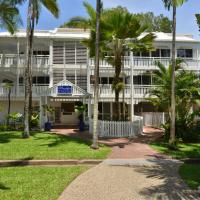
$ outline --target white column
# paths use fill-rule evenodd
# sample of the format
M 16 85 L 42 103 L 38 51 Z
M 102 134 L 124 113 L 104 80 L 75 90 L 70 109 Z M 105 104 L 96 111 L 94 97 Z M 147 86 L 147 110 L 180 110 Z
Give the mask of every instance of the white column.
M 89 60 L 89 50 L 87 50 L 87 92 L 90 93 L 90 80 L 91 70 Z
M 110 102 L 110 109 L 111 117 L 111 121 L 113 118 L 113 104 L 114 103 Z
M 131 67 L 130 65 L 131 69 L 131 84 L 130 82 L 131 90 L 131 113 L 130 111 L 131 115 L 131 121 L 135 120 L 134 119 L 134 90 L 133 75 L 133 71 L 134 63 L 133 56 L 133 52 L 131 52 L 130 55 L 131 63 Z
M 65 41 L 64 43 L 63 56 L 63 62 L 64 66 L 63 73 L 63 80 L 66 80 L 66 52 Z
M 19 94 L 19 75 L 20 71 L 19 67 L 20 61 L 20 43 L 18 38 L 17 43 L 17 70 L 16 85 L 16 93 L 17 97 Z
M 92 116 L 92 112 L 91 101 L 91 96 L 88 100 L 88 116 L 89 120 L 90 120 Z
M 77 70 L 75 68 L 75 84 L 77 87 Z
M 53 41 L 52 40 L 50 41 L 49 52 L 50 52 L 49 57 L 49 66 L 50 64 L 49 73 L 49 77 L 50 81 L 49 86 L 50 88 L 53 87 Z

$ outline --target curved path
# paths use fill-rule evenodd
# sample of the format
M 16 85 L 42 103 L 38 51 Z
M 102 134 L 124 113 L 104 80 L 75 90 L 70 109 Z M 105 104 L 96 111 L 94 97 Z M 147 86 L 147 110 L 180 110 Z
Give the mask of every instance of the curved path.
M 158 200 L 156 199 L 165 200 L 196 200 L 200 199 L 200 197 L 188 188 L 178 176 L 178 168 L 180 163 L 174 161 L 166 160 L 163 161 L 155 159 L 153 160 L 145 160 L 141 159 L 137 160 L 132 160 L 107 160 L 101 164 L 94 167 L 89 170 L 75 179 L 66 189 L 62 194 L 58 200 Z

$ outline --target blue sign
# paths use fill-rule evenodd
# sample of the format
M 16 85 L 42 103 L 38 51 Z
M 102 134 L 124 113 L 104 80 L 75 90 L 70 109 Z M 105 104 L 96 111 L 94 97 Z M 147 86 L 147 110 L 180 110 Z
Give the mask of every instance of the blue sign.
M 69 95 L 71 95 L 73 91 L 73 90 L 72 86 L 58 86 L 58 94 Z

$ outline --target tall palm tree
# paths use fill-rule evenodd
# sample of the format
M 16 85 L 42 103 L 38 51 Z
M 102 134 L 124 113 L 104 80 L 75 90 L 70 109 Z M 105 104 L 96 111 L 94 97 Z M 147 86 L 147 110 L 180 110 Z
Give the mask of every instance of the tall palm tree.
M 175 112 L 176 114 L 175 107 L 176 103 L 175 94 L 175 76 L 176 58 L 176 13 L 177 7 L 182 5 L 183 3 L 187 1 L 188 0 L 162 0 L 164 3 L 165 6 L 169 11 L 172 7 L 173 16 L 173 20 L 172 43 L 172 63 L 171 80 L 172 84 L 171 85 L 171 115 L 170 132 L 170 137 L 169 142 L 170 144 L 174 144 L 175 142 Z
M 144 34 L 147 27 L 146 26 L 142 26 L 137 18 L 126 10 L 119 7 L 114 9 L 108 10 L 105 13 L 105 21 L 107 25 L 107 31 L 106 36 L 107 36 L 105 44 L 104 49 L 108 56 L 105 57 L 109 63 L 113 66 L 115 70 L 115 74 L 112 86 L 112 88 L 115 92 L 115 120 L 121 120 L 120 115 L 121 115 L 119 99 L 120 92 L 124 90 L 125 85 L 122 79 L 122 70 L 124 59 L 125 53 L 128 51 L 149 51 L 153 49 L 153 44 L 154 36 L 152 33 Z
M 20 17 L 19 16 L 19 12 L 16 6 L 16 4 L 19 2 L 16 0 L 9 0 L 11 1 L 5 0 L 0 0 L 0 28 L 6 28 L 12 35 L 16 29 L 18 24 L 21 23 Z
M 58 5 L 57 4 L 57 0 L 28 0 L 27 22 L 26 37 L 27 37 L 26 48 L 26 56 L 25 83 L 25 95 L 24 116 L 24 128 L 23 137 L 25 138 L 29 137 L 29 125 L 31 113 L 32 105 L 32 80 L 31 69 L 33 45 L 33 40 L 35 24 L 37 24 L 39 19 L 41 8 L 43 6 L 48 10 L 56 17 L 58 17 L 59 13 Z
M 95 76 L 94 85 L 94 101 L 93 118 L 93 143 L 91 147 L 94 149 L 98 149 L 99 148 L 98 145 L 98 106 L 99 88 L 99 66 L 100 48 L 100 25 L 101 7 L 101 0 L 96 0 L 96 33 L 95 46 L 96 44 L 95 53 L 95 67 L 94 78 Z

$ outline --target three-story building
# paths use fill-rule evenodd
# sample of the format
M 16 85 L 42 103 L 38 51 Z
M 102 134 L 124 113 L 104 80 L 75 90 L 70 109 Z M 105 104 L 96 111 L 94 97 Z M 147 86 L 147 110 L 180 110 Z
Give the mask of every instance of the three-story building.
M 92 116 L 94 72 L 94 59 L 90 59 L 88 49 L 80 42 L 84 39 L 89 38 L 89 31 L 85 31 L 80 29 L 59 29 L 47 31 L 35 31 L 33 56 L 32 61 L 32 70 L 33 86 L 32 90 L 33 100 L 33 107 L 35 111 L 40 111 L 40 124 L 43 125 L 44 121 L 44 112 L 41 105 L 47 104 L 54 107 L 54 111 L 51 115 L 51 120 L 53 124 L 78 124 L 78 116 L 75 110 L 75 106 L 81 102 L 88 105 L 88 110 L 87 115 L 90 119 Z M 155 33 L 156 37 L 154 43 L 155 47 L 155 51 L 151 52 L 141 52 L 136 55 L 128 52 L 124 59 L 122 74 L 122 78 L 126 84 L 125 89 L 120 95 L 120 103 L 125 102 L 127 115 L 130 120 L 134 113 L 140 114 L 144 112 L 153 112 L 154 108 L 146 99 L 149 90 L 154 87 L 153 74 L 152 72 L 157 69 L 154 61 L 159 61 L 166 66 L 170 64 L 172 35 L 167 33 Z M 9 81 L 13 83 L 11 90 L 11 112 L 19 112 L 23 114 L 24 106 L 24 79 L 26 43 L 26 32 L 22 30 L 18 32 L 13 36 L 6 32 L 0 32 L 0 103 L 3 108 L 0 114 L 0 120 L 4 119 L 7 113 L 8 102 L 8 89 L 4 84 Z M 112 88 L 112 84 L 114 73 L 114 68 L 105 61 L 100 61 L 99 119 L 112 119 L 114 110 L 114 105 L 115 97 Z M 200 41 L 196 40 L 190 35 L 177 35 L 176 52 L 176 56 L 186 59 L 185 69 L 199 73 L 200 67 L 199 59 L 200 51 Z M 121 106 L 121 111 L 123 114 L 123 106 Z

